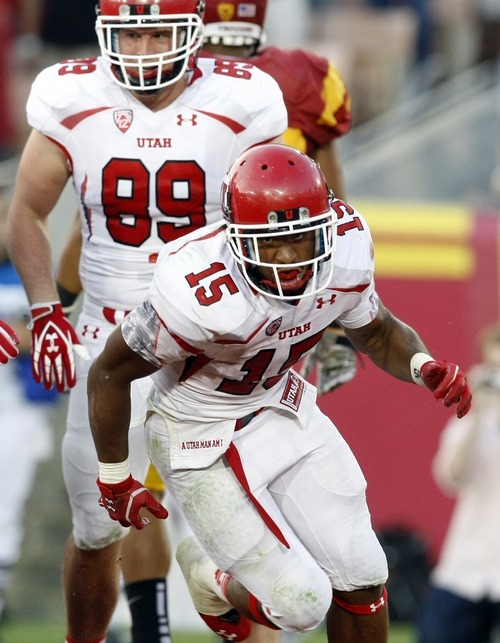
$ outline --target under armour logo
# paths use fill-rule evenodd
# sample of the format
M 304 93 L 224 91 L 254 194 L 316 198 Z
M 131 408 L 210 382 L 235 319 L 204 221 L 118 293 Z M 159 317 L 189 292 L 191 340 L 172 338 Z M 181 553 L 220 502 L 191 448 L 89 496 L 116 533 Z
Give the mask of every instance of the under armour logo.
M 83 325 L 82 335 L 84 336 L 91 335 L 93 339 L 97 339 L 100 329 L 99 327 L 91 327 L 90 328 L 88 324 Z
M 370 611 L 373 613 L 377 612 L 385 606 L 385 600 L 384 596 L 381 596 L 379 600 L 377 602 L 370 604 Z
M 48 353 L 55 352 L 59 352 L 59 347 L 56 343 L 57 339 L 59 338 L 59 334 L 57 333 L 46 333 L 45 338 L 48 342 L 48 344 L 45 348 Z
M 177 125 L 181 126 L 184 123 L 191 123 L 192 126 L 196 126 L 198 124 L 197 121 L 197 116 L 198 115 L 194 114 L 190 117 L 183 118 L 182 114 L 178 114 L 177 117 Z
M 100 497 L 99 501 L 99 505 L 104 508 L 109 512 L 116 512 L 116 508 L 113 500 L 109 498 Z
M 229 634 L 226 630 L 222 629 L 216 632 L 216 634 L 222 638 L 229 641 L 233 640 L 238 637 L 236 633 Z
M 321 310 L 323 306 L 327 304 L 331 305 L 334 304 L 337 295 L 336 294 L 332 294 L 329 300 L 325 300 L 322 296 L 317 299 L 317 308 Z

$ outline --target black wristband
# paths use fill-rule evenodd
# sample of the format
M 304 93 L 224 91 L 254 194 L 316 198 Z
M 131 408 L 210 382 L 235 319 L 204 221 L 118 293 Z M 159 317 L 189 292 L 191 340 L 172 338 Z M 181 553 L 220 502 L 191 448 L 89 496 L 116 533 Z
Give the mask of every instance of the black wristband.
M 78 297 L 79 293 L 74 293 L 69 291 L 63 287 L 60 283 L 56 283 L 57 290 L 63 309 L 67 309 L 72 307 Z

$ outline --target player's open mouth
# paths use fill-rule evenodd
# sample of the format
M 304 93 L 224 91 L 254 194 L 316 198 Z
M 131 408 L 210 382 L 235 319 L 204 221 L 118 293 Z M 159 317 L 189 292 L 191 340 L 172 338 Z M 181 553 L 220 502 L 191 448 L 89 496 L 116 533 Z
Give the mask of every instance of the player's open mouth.
M 290 292 L 292 293 L 303 289 L 310 277 L 310 269 L 304 268 L 300 270 L 296 268 L 288 270 L 280 270 L 278 271 L 281 289 L 284 292 Z M 275 289 L 277 288 L 276 283 L 268 279 L 268 283 Z

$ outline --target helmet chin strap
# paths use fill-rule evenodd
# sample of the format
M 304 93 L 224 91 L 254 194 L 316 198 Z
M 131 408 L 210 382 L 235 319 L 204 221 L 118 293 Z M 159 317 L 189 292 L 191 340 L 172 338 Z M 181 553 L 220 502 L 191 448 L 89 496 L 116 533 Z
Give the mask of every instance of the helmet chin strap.
M 136 94 L 140 96 L 150 96 L 154 95 L 158 93 L 163 89 L 165 88 L 161 87 L 149 89 L 134 89 L 132 86 L 129 90 Z

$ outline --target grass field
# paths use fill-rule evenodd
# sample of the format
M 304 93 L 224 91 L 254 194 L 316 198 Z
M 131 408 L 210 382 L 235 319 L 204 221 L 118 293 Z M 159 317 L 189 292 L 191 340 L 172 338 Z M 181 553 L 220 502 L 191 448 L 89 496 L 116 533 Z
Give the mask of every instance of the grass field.
M 42 623 L 27 624 L 7 624 L 0 626 L 0 643 L 64 643 L 64 627 L 59 623 Z M 205 635 L 198 632 L 191 633 L 187 632 L 178 632 L 173 635 L 173 643 L 214 643 L 219 640 L 209 634 Z M 414 643 L 412 629 L 406 625 L 394 624 L 391 628 L 390 643 Z M 326 643 L 326 635 L 324 631 L 319 630 L 311 634 L 293 637 L 293 643 Z

